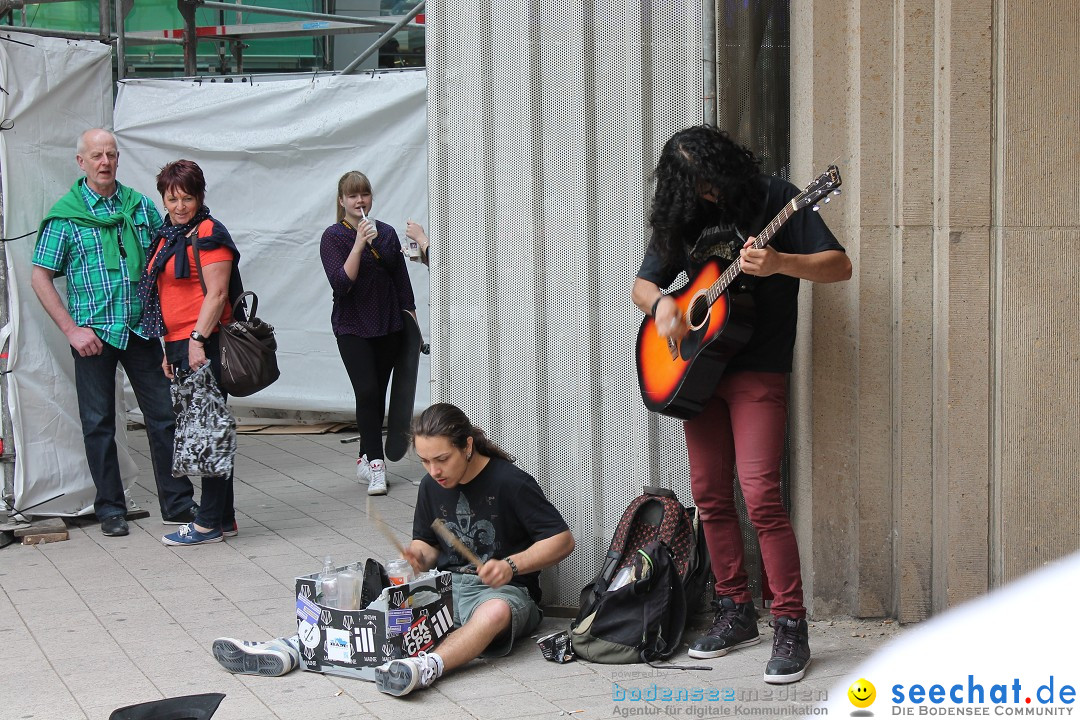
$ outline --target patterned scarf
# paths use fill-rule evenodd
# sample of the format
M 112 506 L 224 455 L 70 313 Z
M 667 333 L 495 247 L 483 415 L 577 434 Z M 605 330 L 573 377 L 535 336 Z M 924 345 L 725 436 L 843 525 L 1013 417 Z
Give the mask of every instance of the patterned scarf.
M 163 337 L 167 332 L 163 319 L 157 283 L 157 278 L 171 257 L 175 257 L 175 278 L 190 278 L 190 266 L 186 249 L 193 240 L 187 235 L 203 221 L 210 218 L 210 210 L 203 204 L 190 221 L 182 225 L 173 225 L 170 217 L 166 217 L 165 224 L 159 230 L 150 254 L 155 259 L 144 271 L 139 281 L 137 296 L 143 303 L 142 324 L 149 337 Z M 160 246 L 155 257 L 152 251 Z

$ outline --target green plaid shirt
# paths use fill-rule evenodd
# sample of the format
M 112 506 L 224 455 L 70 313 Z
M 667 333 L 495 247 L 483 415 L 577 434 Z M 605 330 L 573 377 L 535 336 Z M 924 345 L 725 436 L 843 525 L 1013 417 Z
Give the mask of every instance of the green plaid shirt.
M 125 263 L 121 262 L 118 270 L 107 270 L 105 263 L 100 233 L 97 228 L 81 226 L 69 220 L 53 220 L 48 222 L 37 241 L 33 257 L 33 264 L 67 276 L 68 311 L 77 325 L 91 328 L 105 342 L 121 350 L 127 347 L 129 329 L 144 338 L 147 334 L 141 325 L 142 304 L 135 294 L 139 277 L 129 277 Z M 140 243 L 148 249 L 162 220 L 155 206 L 143 195 L 134 216 Z M 118 182 L 117 193 L 106 199 L 88 187 L 84 179 L 80 181 L 80 190 L 89 210 L 95 217 L 106 218 L 120 209 Z

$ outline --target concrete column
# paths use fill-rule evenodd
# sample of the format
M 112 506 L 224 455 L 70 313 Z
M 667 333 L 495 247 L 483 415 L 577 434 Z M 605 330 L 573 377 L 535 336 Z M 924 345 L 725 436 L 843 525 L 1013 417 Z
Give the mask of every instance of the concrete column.
M 796 181 L 839 156 L 847 192 L 825 217 L 853 259 L 854 276 L 847 285 L 804 287 L 795 396 L 798 401 L 794 437 L 796 512 L 812 614 L 850 613 L 867 616 L 894 614 L 904 621 L 917 621 L 948 605 L 986 590 L 988 579 L 991 370 L 989 365 L 991 172 L 991 6 L 983 0 L 896 0 L 892 4 L 869 1 L 849 3 L 792 3 L 792 175 Z
M 995 310 L 992 323 L 996 389 L 994 413 L 994 536 L 1000 540 L 992 564 L 995 581 L 1006 581 L 1080 547 L 1080 330 L 1076 309 L 1080 295 L 1080 185 L 1075 178 L 1080 161 L 1080 89 L 1074 75 L 1080 63 L 1080 4 L 1070 0 L 999 1 L 995 5 L 995 80 L 994 209 Z

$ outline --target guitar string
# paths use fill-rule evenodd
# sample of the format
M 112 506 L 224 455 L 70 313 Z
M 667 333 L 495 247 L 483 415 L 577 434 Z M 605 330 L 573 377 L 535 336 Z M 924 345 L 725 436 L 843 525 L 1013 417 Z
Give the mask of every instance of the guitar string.
M 710 307 L 741 272 L 741 266 L 736 259 L 710 287 L 706 294 Z M 771 241 L 772 237 L 779 229 L 792 215 L 791 205 L 787 204 L 755 239 L 754 246 L 756 250 L 764 247 Z M 686 315 L 689 320 L 689 307 Z

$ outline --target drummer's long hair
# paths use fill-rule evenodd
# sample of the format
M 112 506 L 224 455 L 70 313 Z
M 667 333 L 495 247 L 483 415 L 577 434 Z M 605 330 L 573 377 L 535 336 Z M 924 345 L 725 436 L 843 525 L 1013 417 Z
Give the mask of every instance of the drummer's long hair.
M 474 451 L 484 456 L 498 458 L 512 463 L 517 460 L 488 438 L 483 430 L 473 425 L 464 412 L 454 405 L 446 403 L 438 403 L 430 406 L 414 419 L 411 426 L 411 433 L 414 440 L 417 436 L 430 437 L 445 437 L 456 447 L 464 451 L 467 447 L 467 439 L 472 437 Z

